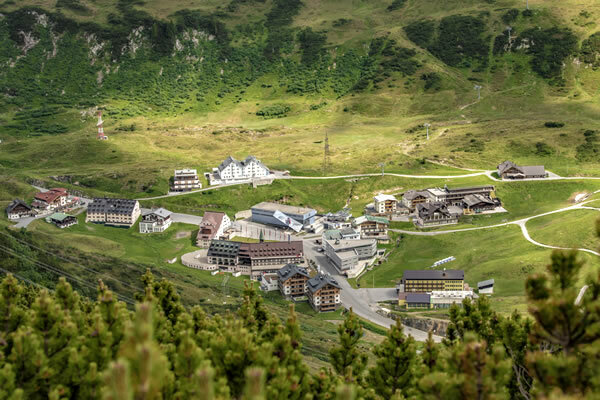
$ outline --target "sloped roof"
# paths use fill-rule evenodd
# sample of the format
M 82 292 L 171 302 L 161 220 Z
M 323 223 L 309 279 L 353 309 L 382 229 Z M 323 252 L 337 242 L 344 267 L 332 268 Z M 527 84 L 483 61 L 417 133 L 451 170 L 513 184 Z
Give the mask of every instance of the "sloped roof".
M 488 279 L 490 280 L 481 281 L 477 283 L 478 288 L 489 286 L 493 286 L 495 282 L 495 280 L 493 279 Z
M 88 212 L 95 213 L 102 213 L 119 214 L 124 215 L 131 214 L 138 203 L 137 200 L 124 199 L 108 198 L 94 198 L 92 202 L 88 206 Z
M 435 213 L 440 213 L 449 217 L 451 213 L 446 204 L 442 202 L 434 202 L 432 203 L 423 203 L 417 204 L 417 212 L 420 218 L 427 218 L 431 216 Z
M 238 242 L 223 240 L 212 240 L 209 247 L 207 256 L 211 256 L 234 257 L 238 255 L 240 247 L 242 243 Z
M 173 213 L 163 208 L 157 208 L 159 209 L 149 210 L 143 213 L 143 216 L 146 216 L 154 214 L 162 218 L 166 218 L 170 216 Z
M 254 161 L 255 162 L 259 165 L 266 169 L 268 169 L 263 163 L 254 156 L 248 155 L 243 161 L 239 161 L 234 158 L 231 156 L 227 157 L 218 167 L 219 172 L 223 171 L 226 168 L 231 164 L 233 163 L 240 167 L 243 167 Z
M 355 225 L 360 225 L 367 221 L 371 222 L 375 222 L 383 224 L 389 225 L 389 221 L 387 218 L 368 215 L 364 215 L 359 217 L 354 220 Z
M 521 168 L 511 161 L 509 161 L 507 160 L 498 165 L 497 170 L 498 168 L 498 172 L 500 175 L 511 168 L 516 168 L 520 170 L 521 170 Z
M 493 205 L 494 205 L 494 201 L 490 198 L 479 194 L 472 194 L 474 195 L 469 195 L 465 196 L 463 200 L 465 204 L 469 207 L 471 207 L 474 205 L 482 203 Z
M 29 210 L 31 210 L 31 207 L 24 202 L 25 201 L 19 199 L 15 199 L 7 206 L 6 211 L 7 213 L 11 213 L 17 206 L 22 206 L 28 209 Z
M 406 296 L 406 303 L 416 303 L 420 304 L 425 303 L 430 303 L 430 295 L 426 293 L 407 293 Z
M 299 274 L 307 278 L 310 278 L 310 276 L 305 268 L 299 266 L 295 264 L 288 264 L 284 266 L 284 267 L 277 271 L 278 278 L 280 282 L 284 282 L 297 274 Z
M 538 176 L 545 175 L 545 167 L 541 165 L 537 165 L 539 166 L 522 166 L 521 169 L 527 178 L 528 175 L 529 176 Z
M 223 219 L 226 214 L 222 212 L 220 212 L 206 211 L 203 216 L 200 226 L 211 226 L 215 228 L 218 228 L 221 224 Z
M 397 201 L 396 197 L 392 195 L 385 194 L 381 194 L 381 193 L 374 197 L 374 198 L 377 202 L 390 201 Z
M 298 256 L 303 254 L 303 241 L 283 241 L 281 242 L 244 243 L 241 244 L 239 250 L 239 255 L 245 255 L 251 258 L 258 258 L 290 256 Z
M 63 188 L 53 188 L 45 192 L 39 192 L 35 195 L 35 199 L 43 201 L 47 203 L 51 203 L 53 202 L 58 198 L 63 196 L 67 196 L 67 190 Z
M 411 201 L 418 197 L 424 197 L 428 198 L 432 196 L 430 194 L 428 191 L 424 190 L 422 191 L 410 190 L 406 192 L 405 192 L 403 196 L 403 198 L 404 198 Z
M 328 285 L 334 286 L 339 289 L 342 289 L 338 283 L 334 278 L 329 275 L 319 274 L 307 281 L 307 290 L 313 293 Z
M 55 213 L 48 217 L 51 220 L 53 220 L 61 222 L 68 217 L 73 217 L 64 213 Z

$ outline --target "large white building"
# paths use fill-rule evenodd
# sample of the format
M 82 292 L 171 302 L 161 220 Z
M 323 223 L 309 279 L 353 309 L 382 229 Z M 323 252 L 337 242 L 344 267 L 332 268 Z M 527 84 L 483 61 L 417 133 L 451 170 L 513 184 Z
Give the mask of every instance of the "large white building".
M 207 174 L 210 184 L 215 185 L 245 182 L 250 182 L 255 179 L 261 179 L 266 178 L 271 175 L 270 170 L 259 160 L 253 156 L 248 156 L 244 161 L 239 161 L 230 156 L 225 160 L 216 168 L 213 169 L 212 173 Z
M 373 259 L 377 251 L 377 243 L 375 239 L 359 240 L 337 240 L 339 239 L 329 240 L 323 240 L 323 246 L 327 257 L 341 273 L 345 273 L 349 276 L 354 274 L 355 270 L 359 267 L 360 262 Z
M 396 212 L 397 206 L 398 201 L 395 196 L 391 195 L 383 194 L 379 194 L 374 197 L 374 208 L 376 213 L 381 214 L 392 214 Z

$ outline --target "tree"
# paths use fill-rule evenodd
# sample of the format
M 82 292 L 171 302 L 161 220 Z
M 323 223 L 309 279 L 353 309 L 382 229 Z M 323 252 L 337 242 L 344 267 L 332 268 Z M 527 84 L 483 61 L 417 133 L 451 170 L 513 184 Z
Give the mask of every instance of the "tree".
M 353 312 L 351 308 L 343 323 L 337 327 L 340 345 L 335 347 L 330 350 L 330 362 L 337 373 L 345 378 L 346 382 L 358 382 L 362 381 L 362 375 L 366 367 L 367 361 L 367 356 L 359 350 L 358 344 L 363 335 L 363 329 L 357 316 Z
M 547 267 L 547 273 L 531 276 L 526 283 L 526 292 L 530 305 L 529 310 L 535 319 L 533 334 L 534 342 L 542 348 L 527 354 L 527 361 L 534 376 L 534 393 L 543 396 L 559 396 L 564 395 L 585 397 L 600 387 L 595 372 L 600 366 L 600 351 L 597 342 L 600 337 L 600 275 L 589 280 L 585 296 L 578 300 L 579 291 L 576 284 L 583 264 L 577 257 L 576 251 L 554 251 L 551 258 L 552 262 Z
M 415 384 L 418 371 L 418 363 L 414 339 L 411 337 L 406 337 L 403 332 L 403 327 L 399 318 L 395 324 L 388 330 L 386 338 L 381 344 L 376 346 L 374 350 L 374 354 L 377 358 L 375 367 L 369 370 L 367 381 L 377 394 L 386 399 L 390 399 L 394 394 L 408 395 L 412 394 Z

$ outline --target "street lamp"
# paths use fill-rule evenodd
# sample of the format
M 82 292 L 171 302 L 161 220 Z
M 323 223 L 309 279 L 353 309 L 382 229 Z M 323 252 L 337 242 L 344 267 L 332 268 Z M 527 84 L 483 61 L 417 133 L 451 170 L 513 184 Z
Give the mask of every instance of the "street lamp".
M 382 176 L 384 176 L 384 172 L 385 164 L 384 162 L 380 163 L 377 165 L 380 166 L 382 171 Z
M 426 123 L 423 125 L 427 128 L 426 129 L 427 140 L 429 140 L 429 128 L 431 125 L 430 123 Z

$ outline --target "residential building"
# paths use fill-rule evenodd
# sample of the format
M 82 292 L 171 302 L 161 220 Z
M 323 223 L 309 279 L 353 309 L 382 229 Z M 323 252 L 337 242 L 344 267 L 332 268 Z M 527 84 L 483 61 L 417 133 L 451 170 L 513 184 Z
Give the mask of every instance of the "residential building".
M 483 281 L 477 283 L 478 289 L 478 293 L 481 294 L 493 294 L 495 281 L 493 280 L 495 279 L 491 279 Z
M 473 298 L 475 295 L 473 291 L 461 290 L 456 291 L 432 291 L 430 294 L 430 299 L 431 307 L 438 309 L 450 308 L 454 304 L 462 305 L 463 300 L 467 298 Z
M 498 176 L 502 179 L 535 179 L 546 178 L 547 174 L 543 165 L 533 166 L 519 166 L 514 163 L 510 161 L 505 161 L 497 166 L 497 170 Z
M 86 222 L 98 223 L 102 223 L 106 225 L 122 227 L 130 227 L 134 225 L 141 213 L 138 200 L 107 198 L 95 198 L 88 206 L 86 218 Z
M 208 174 L 208 178 L 211 185 L 227 184 L 231 183 L 250 182 L 255 179 L 263 179 L 267 177 L 271 174 L 270 170 L 259 160 L 253 156 L 248 156 L 244 161 L 239 161 L 230 156 L 225 160 L 216 168 L 213 169 L 212 173 Z
M 202 185 L 199 180 L 198 174 L 196 169 L 183 169 L 179 170 L 174 171 L 173 183 L 171 187 L 171 192 L 182 192 L 200 189 Z
M 297 232 L 308 228 L 315 223 L 316 210 L 310 208 L 287 205 L 269 202 L 263 202 L 256 205 L 251 208 L 252 215 L 251 220 L 258 223 L 280 227 L 285 229 L 289 228 Z
M 196 242 L 197 246 L 202 247 L 209 247 L 212 240 L 222 238 L 227 230 L 231 227 L 231 220 L 225 213 L 208 211 L 204 213 L 202 221 L 199 226 Z
M 390 215 L 396 213 L 398 201 L 395 196 L 391 195 L 382 194 L 378 194 L 378 195 L 374 197 L 374 209 L 377 214 L 386 215 Z
M 353 225 L 360 233 L 362 239 L 376 239 L 380 243 L 385 243 L 389 241 L 388 230 L 389 226 L 389 222 L 388 218 L 367 215 L 356 218 L 353 222 Z
M 369 260 L 373 259 L 375 257 L 377 250 L 377 242 L 375 239 L 355 240 L 343 240 L 336 239 L 332 240 L 323 240 L 323 246 L 327 257 L 341 273 L 354 269 L 358 266 L 360 261 Z
M 53 188 L 44 192 L 39 192 L 35 195 L 34 200 L 32 204 L 33 207 L 42 210 L 53 210 L 64 206 L 67 204 L 68 194 L 67 190 L 63 188 Z
M 406 293 L 405 301 L 405 305 L 407 309 L 422 308 L 431 308 L 431 303 L 430 294 L 426 293 Z
M 488 198 L 494 197 L 495 186 L 491 185 L 483 185 L 485 186 L 467 187 L 455 188 L 451 189 L 446 186 L 443 188 L 431 188 L 427 190 L 430 195 L 430 199 L 429 202 L 441 202 L 446 204 L 446 205 L 461 206 L 465 197 L 471 195 L 479 195 Z
M 139 229 L 140 233 L 158 233 L 163 232 L 172 224 L 171 212 L 163 208 L 159 208 L 157 209 L 149 210 L 143 213 L 142 214 L 142 219 L 139 225 Z
M 334 311 L 338 309 L 341 304 L 340 294 L 341 290 L 341 287 L 335 279 L 328 275 L 319 274 L 307 281 L 306 287 L 306 291 L 309 302 L 315 311 L 320 312 Z
M 279 286 L 277 277 L 272 276 L 262 276 L 260 280 L 260 289 L 265 292 L 269 292 L 279 290 Z
M 405 192 L 402 198 L 402 204 L 410 210 L 414 210 L 418 204 L 429 202 L 432 198 L 430 194 L 427 190 L 418 191 L 414 190 L 410 190 Z
M 304 262 L 303 241 L 272 242 L 250 243 L 243 243 L 224 240 L 212 240 L 207 253 L 209 263 L 219 266 L 219 268 L 229 272 L 240 272 L 255 279 L 264 274 L 273 274 L 287 264 L 296 264 Z
M 499 199 L 494 199 L 478 194 L 467 195 L 463 200 L 463 213 L 467 214 L 479 213 L 492 210 L 501 205 Z
M 63 229 L 77 224 L 78 222 L 77 217 L 65 214 L 66 213 L 55 213 L 45 218 L 46 222 L 53 224 L 59 228 Z
M 9 220 L 13 220 L 34 215 L 35 213 L 32 208 L 23 201 L 19 199 L 15 199 L 7 206 L 6 210 L 7 216 Z
M 436 291 L 461 291 L 464 287 L 464 271 L 460 270 L 405 270 L 401 282 L 404 286 L 404 292 L 408 293 L 413 292 L 420 292 L 422 293 Z
M 324 228 L 328 230 L 335 229 L 341 229 L 353 226 L 352 225 L 351 218 L 352 217 L 351 213 L 349 209 L 344 209 L 335 213 L 329 213 L 325 215 L 324 220 Z
M 286 297 L 297 297 L 305 295 L 307 281 L 311 278 L 307 270 L 295 264 L 287 264 L 277 272 L 278 287 L 282 295 Z
M 354 229 L 350 227 L 347 228 L 339 229 L 334 229 L 328 230 L 323 232 L 322 237 L 322 241 L 329 240 L 360 240 L 360 233 Z
M 462 213 L 462 209 L 455 206 L 448 206 L 444 203 L 440 202 L 436 202 L 432 203 L 422 203 L 417 205 L 416 211 L 416 215 L 413 221 L 416 226 L 422 228 L 443 225 L 454 224 L 458 223 L 459 218 Z

